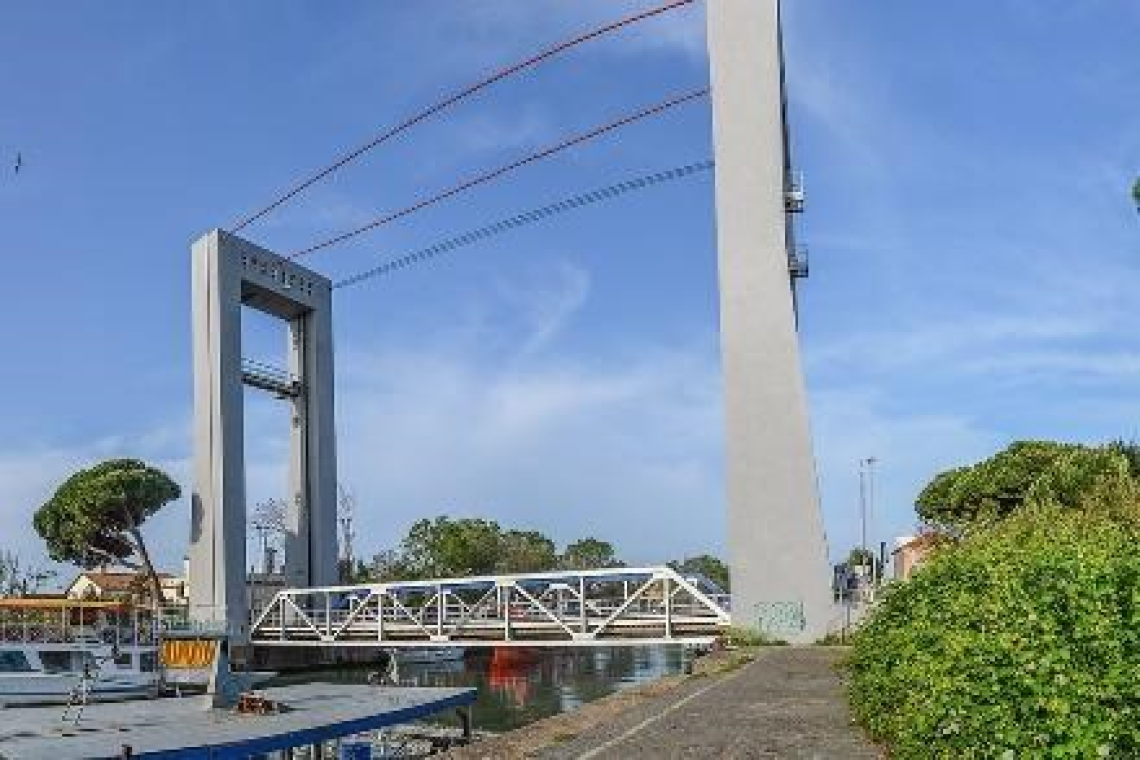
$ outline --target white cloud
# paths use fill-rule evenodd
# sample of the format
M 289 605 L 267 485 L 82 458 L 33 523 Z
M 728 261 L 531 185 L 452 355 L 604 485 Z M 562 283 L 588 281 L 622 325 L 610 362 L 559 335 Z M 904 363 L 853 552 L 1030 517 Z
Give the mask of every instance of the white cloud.
M 524 359 L 539 351 L 555 339 L 562 330 L 584 304 L 589 296 L 591 285 L 589 273 L 584 269 L 562 262 L 555 267 L 553 272 L 546 272 L 534 279 L 534 284 L 520 290 L 517 283 L 500 277 L 496 290 L 507 306 L 518 314 L 528 327 L 528 334 L 517 350 L 517 358 Z
M 459 124 L 454 131 L 464 152 L 481 153 L 519 148 L 531 148 L 549 141 L 560 132 L 544 112 L 533 107 L 526 107 L 509 112 L 495 111 L 483 111 L 458 120 Z
M 582 270 L 562 264 L 542 277 L 502 279 L 477 329 L 464 326 L 433 341 L 383 343 L 342 353 L 339 413 L 341 471 L 358 493 L 361 543 L 372 548 L 394 543 L 413 520 L 439 514 L 476 515 L 543 530 L 563 542 L 590 534 L 615 542 L 633 561 L 661 561 L 686 553 L 719 550 L 723 540 L 723 491 L 721 467 L 719 371 L 714 347 L 640 347 L 608 360 L 589 360 L 541 350 L 555 341 L 589 296 L 589 276 Z
M 566 361 L 491 366 L 471 360 L 468 350 L 406 349 L 360 354 L 346 371 L 354 377 L 352 393 L 342 395 L 340 424 L 342 469 L 359 493 L 361 530 L 381 543 L 392 543 L 414 519 L 437 514 L 474 514 L 542 529 L 564 542 L 589 533 L 612 541 L 635 559 L 661 561 L 683 553 L 719 548 L 723 538 L 723 500 L 720 467 L 720 406 L 715 360 L 688 352 L 645 352 L 608 365 Z

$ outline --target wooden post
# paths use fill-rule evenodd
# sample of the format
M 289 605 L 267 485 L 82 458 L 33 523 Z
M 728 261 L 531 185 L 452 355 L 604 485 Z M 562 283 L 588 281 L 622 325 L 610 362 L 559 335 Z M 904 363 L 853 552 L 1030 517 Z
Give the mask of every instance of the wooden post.
M 461 724 L 463 744 L 470 744 L 472 740 L 472 715 L 470 707 L 459 707 L 456 712 Z

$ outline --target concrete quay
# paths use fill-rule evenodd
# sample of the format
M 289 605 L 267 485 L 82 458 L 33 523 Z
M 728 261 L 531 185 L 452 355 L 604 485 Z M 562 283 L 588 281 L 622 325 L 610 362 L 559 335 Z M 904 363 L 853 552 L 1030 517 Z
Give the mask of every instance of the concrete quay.
M 464 688 L 377 687 L 339 684 L 311 684 L 258 690 L 258 694 L 285 707 L 285 711 L 263 715 L 240 714 L 232 710 L 204 709 L 203 697 L 191 697 L 88 705 L 78 723 L 63 720 L 63 706 L 0 709 L 0 760 L 70 760 L 126 757 L 171 760 L 214 760 L 260 756 L 267 753 L 324 744 L 365 731 L 405 723 L 440 712 L 469 706 L 475 699 L 475 689 Z

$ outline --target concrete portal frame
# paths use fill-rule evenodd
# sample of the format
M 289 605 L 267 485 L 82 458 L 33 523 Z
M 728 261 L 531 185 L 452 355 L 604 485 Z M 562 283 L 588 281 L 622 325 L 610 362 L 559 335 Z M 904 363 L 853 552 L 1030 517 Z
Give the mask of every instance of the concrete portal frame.
M 794 286 L 789 275 L 790 254 L 794 253 L 792 213 L 799 210 L 790 200 L 793 189 L 785 112 L 779 0 L 714 0 L 707 4 L 709 49 L 712 76 L 721 339 L 725 405 L 729 557 L 732 579 L 732 623 L 749 628 L 763 627 L 773 613 L 800 620 L 776 635 L 796 641 L 813 640 L 825 632 L 833 616 L 829 569 L 817 488 L 806 395 L 797 335 Z
M 246 573 L 246 524 L 241 313 L 245 305 L 288 323 L 289 390 L 279 395 L 291 404 L 290 489 L 286 519 L 285 582 L 290 587 L 326 586 L 337 582 L 336 491 L 332 325 L 332 289 L 330 280 L 287 259 L 223 231 L 214 230 L 193 245 L 194 485 L 192 500 L 190 562 L 191 615 L 197 621 L 224 625 L 232 639 L 241 642 L 248 636 L 248 595 Z

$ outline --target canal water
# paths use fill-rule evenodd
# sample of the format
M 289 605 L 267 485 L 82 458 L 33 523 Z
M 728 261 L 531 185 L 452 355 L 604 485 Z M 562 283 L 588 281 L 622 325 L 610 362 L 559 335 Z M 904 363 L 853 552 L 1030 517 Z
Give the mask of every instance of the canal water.
M 477 729 L 497 732 L 511 730 L 546 717 L 571 710 L 583 704 L 612 694 L 622 689 L 683 671 L 686 654 L 680 646 L 586 648 L 561 650 L 529 649 L 469 650 L 464 660 L 427 665 L 404 664 L 399 667 L 400 682 L 422 686 L 469 686 L 477 688 L 479 694 L 473 710 Z M 275 683 L 327 682 L 365 683 L 373 668 L 343 668 L 285 675 L 275 679 Z

